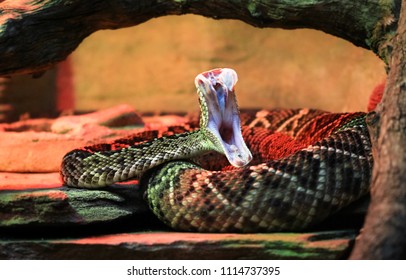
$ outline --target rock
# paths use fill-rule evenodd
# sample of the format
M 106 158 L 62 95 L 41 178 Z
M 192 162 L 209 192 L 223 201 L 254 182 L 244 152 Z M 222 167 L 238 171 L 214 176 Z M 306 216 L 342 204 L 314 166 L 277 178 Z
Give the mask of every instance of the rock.
M 48 239 L 0 240 L 0 259 L 111 259 L 184 259 L 188 260 L 197 259 L 342 259 L 347 257 L 357 232 L 347 230 L 343 231 L 307 233 L 241 234 L 207 234 L 170 232 L 128 233 L 116 234 L 93 237 L 61 239 Z
M 173 114 L 168 114 L 170 115 L 165 115 L 146 117 L 145 115 L 143 118 L 145 122 L 145 128 L 151 130 L 157 130 L 164 129 L 170 126 L 178 126 L 183 124 L 192 120 L 194 120 L 197 122 L 198 117 L 194 116 L 181 116 Z
M 72 149 L 101 142 L 106 142 L 115 138 L 124 137 L 141 130 L 143 123 L 141 117 L 127 105 L 123 105 L 85 115 L 61 117 L 55 120 L 45 119 L 27 120 L 9 124 L 0 124 L 0 172 L 58 172 L 63 156 Z M 124 127 L 129 125 L 131 129 L 116 129 L 117 126 Z
M 11 230 L 17 229 L 23 227 L 70 226 L 74 227 L 105 222 L 113 222 L 147 212 L 148 208 L 137 185 L 131 184 L 114 186 L 100 190 L 89 190 L 61 187 L 48 190 L 46 189 L 19 191 L 2 191 L 0 198 L 0 228 Z
M 143 121 L 140 115 L 135 112 L 131 106 L 123 104 L 118 106 L 106 109 L 83 115 L 67 116 L 63 116 L 58 118 L 52 123 L 51 128 L 51 132 L 62 134 L 73 130 L 77 130 L 84 125 L 95 124 L 100 126 L 111 127 L 121 127 L 139 125 L 143 125 Z
M 0 191 L 22 190 L 45 189 L 57 188 L 61 187 L 61 182 L 59 172 L 49 173 L 20 173 L 0 172 Z
M 31 119 L 8 124 L 0 124 L 0 172 L 17 172 L 21 173 L 32 172 L 42 173 L 59 172 L 61 162 L 64 155 L 73 149 L 98 143 L 104 143 L 142 131 L 146 129 L 151 130 L 162 130 L 171 125 L 181 125 L 191 120 L 192 116 L 162 115 L 156 115 L 143 118 L 127 105 L 118 106 L 88 114 L 73 116 L 63 116 L 56 119 Z M 193 116 L 193 120 L 197 120 L 197 116 Z

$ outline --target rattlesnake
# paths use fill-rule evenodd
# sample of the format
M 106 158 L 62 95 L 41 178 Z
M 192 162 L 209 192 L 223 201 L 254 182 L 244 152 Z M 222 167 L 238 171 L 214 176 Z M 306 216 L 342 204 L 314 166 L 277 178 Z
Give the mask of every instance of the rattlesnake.
M 69 152 L 63 159 L 60 176 L 66 185 L 76 187 L 95 188 L 107 186 L 117 182 L 140 177 L 140 185 L 146 189 L 146 196 L 151 209 L 162 221 L 177 230 L 208 232 L 261 232 L 302 230 L 320 222 L 333 213 L 368 193 L 373 161 L 369 136 L 365 121 L 366 113 L 332 113 L 310 109 L 277 109 L 242 115 L 242 129 L 234 91 L 237 75 L 232 69 L 215 69 L 198 75 L 195 81 L 202 111 L 199 129 L 162 137 L 145 141 L 141 138 L 118 140 L 114 143 L 87 147 Z M 221 168 L 218 153 L 223 154 L 234 167 Z M 218 170 L 207 170 L 194 163 L 202 163 Z M 201 156 L 215 150 L 217 155 L 211 154 L 208 160 Z M 136 145 L 131 143 L 142 141 Z M 248 164 L 254 156 L 252 163 Z

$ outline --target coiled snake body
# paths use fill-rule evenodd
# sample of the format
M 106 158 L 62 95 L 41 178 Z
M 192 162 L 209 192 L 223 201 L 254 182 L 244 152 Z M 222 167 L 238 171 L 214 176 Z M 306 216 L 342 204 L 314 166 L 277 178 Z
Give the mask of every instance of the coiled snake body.
M 369 136 L 365 121 L 366 113 L 345 113 L 337 114 L 308 109 L 259 111 L 256 115 L 243 115 L 242 130 L 233 88 L 238 78 L 232 69 L 216 69 L 197 75 L 195 82 L 198 90 L 202 113 L 198 130 L 155 139 L 133 146 L 129 140 L 124 141 L 127 147 L 115 150 L 107 144 L 75 150 L 64 156 L 60 175 L 67 186 L 91 188 L 101 187 L 133 178 L 141 178 L 141 185 L 145 187 L 150 208 L 164 222 L 174 229 L 205 232 L 250 232 L 295 231 L 302 230 L 320 222 L 333 213 L 368 193 L 373 161 Z M 220 170 L 207 170 L 192 162 L 206 162 L 201 156 L 211 151 L 223 154 L 234 167 Z M 212 155 L 205 165 L 214 166 L 222 160 Z M 254 163 L 248 164 L 254 156 Z M 124 143 L 119 140 L 115 144 Z

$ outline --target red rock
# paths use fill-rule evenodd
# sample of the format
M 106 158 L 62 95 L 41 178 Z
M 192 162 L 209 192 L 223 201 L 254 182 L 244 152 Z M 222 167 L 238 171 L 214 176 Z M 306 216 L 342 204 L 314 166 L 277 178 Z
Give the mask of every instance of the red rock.
M 120 127 L 134 125 L 144 125 L 141 116 L 134 111 L 131 106 L 125 104 L 114 107 L 106 109 L 83 115 L 75 116 L 65 116 L 57 118 L 52 124 L 51 131 L 55 133 L 66 133 L 66 132 L 74 129 L 78 129 L 79 127 L 84 125 L 95 124 L 108 127 Z
M 0 191 L 12 190 L 14 191 L 18 190 L 35 189 L 44 189 L 57 188 L 62 186 L 61 182 L 59 172 L 49 173 L 18 173 L 0 172 Z
M 0 172 L 58 172 L 63 156 L 72 149 L 101 142 L 105 142 L 120 137 L 124 137 L 139 131 L 142 127 L 126 130 L 122 130 L 112 129 L 111 127 L 135 125 L 142 125 L 142 118 L 127 105 L 123 105 L 85 115 L 61 117 L 55 120 L 46 119 L 32 120 L 27 120 L 9 124 L 4 124 L 0 125 Z
M 173 126 L 180 125 L 189 121 L 190 121 L 190 117 L 184 117 L 176 115 L 166 115 L 162 116 L 158 116 L 146 117 L 143 118 L 145 122 L 145 129 L 152 130 L 160 130 L 169 126 Z

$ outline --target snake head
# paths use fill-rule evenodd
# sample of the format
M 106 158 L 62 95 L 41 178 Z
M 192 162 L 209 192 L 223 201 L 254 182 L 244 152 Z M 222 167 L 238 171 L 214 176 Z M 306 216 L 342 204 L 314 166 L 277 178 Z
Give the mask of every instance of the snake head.
M 252 160 L 252 156 L 243 139 L 241 132 L 241 127 L 238 107 L 235 94 L 234 87 L 238 80 L 237 74 L 234 70 L 226 68 L 218 68 L 199 74 L 195 80 L 195 84 L 198 90 L 202 112 L 200 122 L 200 128 L 214 145 L 215 150 L 225 155 L 230 163 L 236 167 L 241 167 L 246 165 Z

